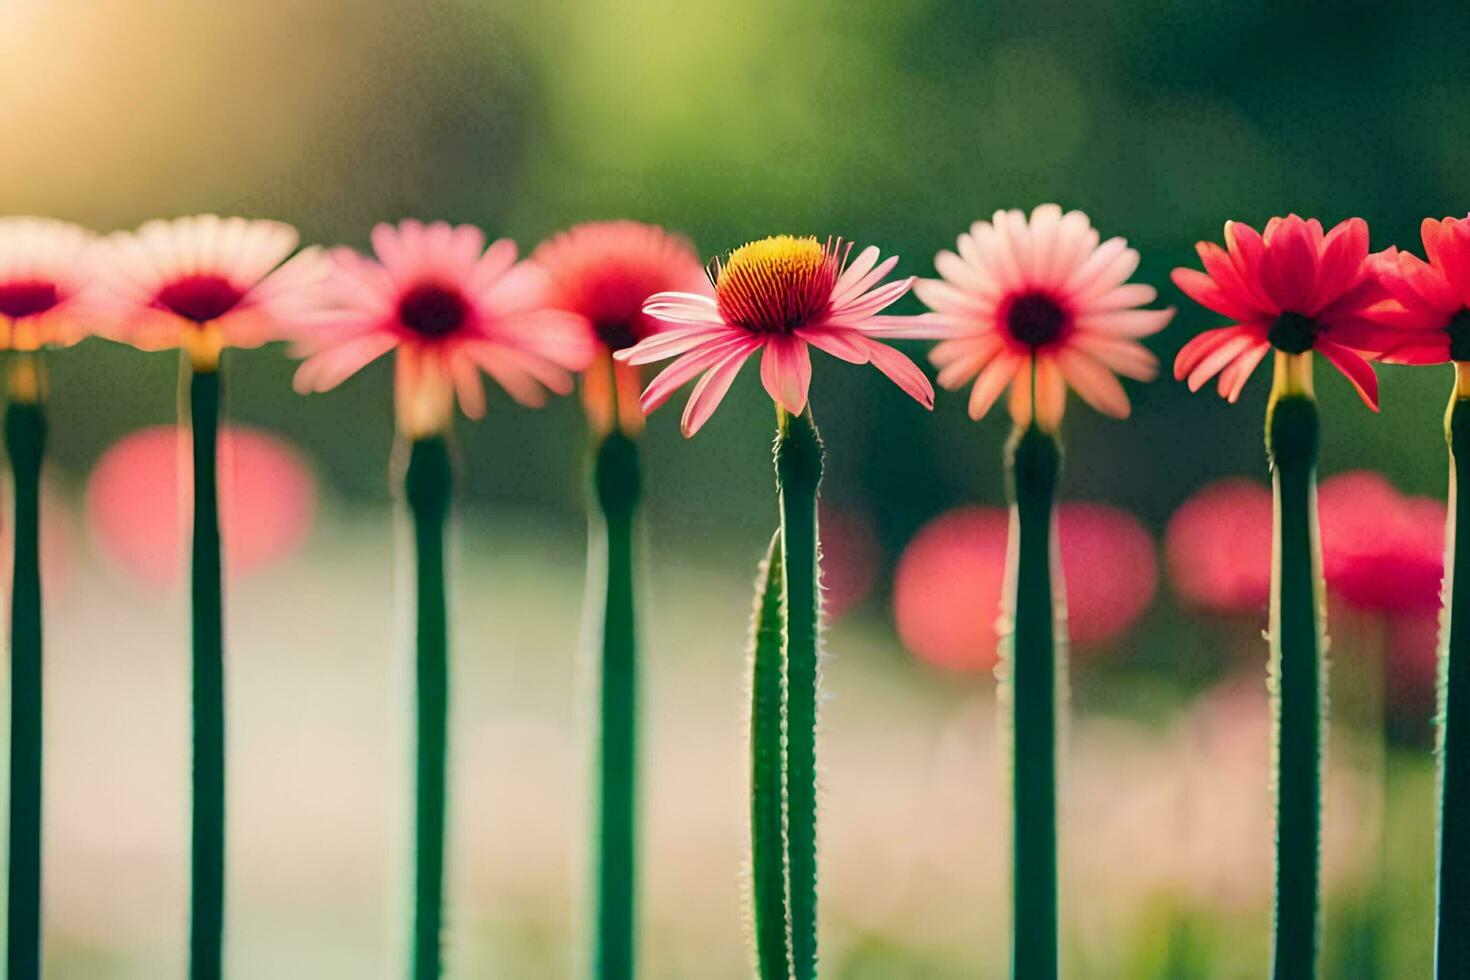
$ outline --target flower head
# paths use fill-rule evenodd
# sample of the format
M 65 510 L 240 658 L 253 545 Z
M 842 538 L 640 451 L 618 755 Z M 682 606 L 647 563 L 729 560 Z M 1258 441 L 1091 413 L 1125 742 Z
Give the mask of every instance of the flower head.
M 671 326 L 614 356 L 633 366 L 677 357 L 644 391 L 641 402 L 645 414 L 663 404 L 680 386 L 700 375 L 683 415 L 681 429 L 690 437 L 710 418 L 749 355 L 762 350 L 761 379 L 767 393 L 786 412 L 799 415 L 806 407 L 811 375 L 809 345 L 853 364 L 870 363 L 926 407 L 932 408 L 934 391 L 922 371 L 907 358 L 877 338 L 927 336 L 917 318 L 886 317 L 878 314 L 910 290 L 912 278 L 880 284 L 897 263 L 896 256 L 879 263 L 879 249 L 869 246 L 848 264 L 851 246 L 841 240 L 782 235 L 751 242 L 710 263 L 714 296 L 674 291 L 656 294 L 643 311 Z
M 480 372 L 488 373 L 519 404 L 543 405 L 547 389 L 563 395 L 572 389 L 571 373 L 586 368 L 595 349 L 582 316 L 543 306 L 547 287 L 546 272 L 532 262 L 516 262 L 517 248 L 508 238 L 486 245 L 483 233 L 473 226 L 405 220 L 398 225 L 380 224 L 372 231 L 373 258 L 343 247 L 332 250 L 327 292 L 331 313 L 298 343 L 297 352 L 307 357 L 296 373 L 295 388 L 302 393 L 331 389 L 382 355 L 396 350 L 396 399 L 399 424 L 412 438 L 443 431 L 451 421 L 455 399 L 468 417 L 481 418 L 486 408 Z
M 642 311 L 645 303 L 654 294 L 666 291 L 708 292 L 710 287 L 696 253 L 686 239 L 653 225 L 625 220 L 581 223 L 540 243 L 530 258 L 548 274 L 547 305 L 584 316 L 590 327 L 599 353 L 583 378 L 583 400 L 595 426 L 603 432 L 612 428 L 614 411 L 622 428 L 630 432 L 641 428 L 643 417 L 638 398 L 640 383 L 638 368 L 611 360 L 612 353 L 631 347 L 664 328 L 664 322 Z
M 1153 286 L 1126 282 L 1136 269 L 1140 256 L 1119 237 L 1103 242 L 1085 214 L 1050 204 L 1038 206 L 1028 219 L 1021 210 L 997 211 L 990 222 L 979 221 L 958 238 L 958 253 L 942 250 L 934 260 L 941 279 L 919 281 L 915 293 L 936 312 L 928 319 L 942 326 L 942 340 L 931 352 L 942 388 L 957 389 L 973 381 L 968 414 L 978 421 L 1010 384 L 1010 412 L 1018 425 L 1029 425 L 1033 417 L 1048 431 L 1060 424 L 1068 385 L 1097 410 L 1121 419 L 1130 413 L 1130 402 L 1115 374 L 1147 382 L 1157 374 L 1157 360 L 1137 339 L 1160 331 L 1172 318 L 1174 310 L 1137 309 L 1157 298 Z
M 1403 496 L 1381 474 L 1370 471 L 1354 471 L 1335 475 L 1321 483 L 1319 500 L 1324 577 L 1329 588 L 1354 607 L 1388 613 L 1435 612 L 1440 608 L 1444 561 L 1445 505 L 1437 500 Z
M 1359 351 L 1373 351 L 1388 331 L 1368 318 L 1367 311 L 1383 296 L 1376 272 L 1380 260 L 1369 255 L 1368 225 L 1360 218 L 1347 219 L 1325 234 L 1320 221 L 1292 216 L 1270 219 L 1263 234 L 1240 222 L 1225 223 L 1225 248 L 1203 241 L 1196 246 L 1206 271 L 1175 268 L 1172 281 L 1196 302 L 1235 321 L 1228 326 L 1205 331 L 1186 344 L 1175 360 L 1175 375 L 1196 391 L 1218 374 L 1218 392 L 1230 402 L 1236 401 L 1249 376 L 1272 348 L 1293 355 L 1316 350 L 1348 378 L 1367 405 L 1377 411 L 1377 376 Z
M 74 224 L 40 217 L 0 217 L 0 349 L 34 350 L 44 345 L 70 345 L 87 333 L 86 316 L 76 301 L 89 284 L 91 233 Z
M 222 347 L 251 347 L 291 336 L 307 321 L 320 297 L 318 288 L 324 272 L 318 249 L 307 249 L 285 262 L 299 242 L 296 230 L 283 222 L 201 215 L 145 223 L 134 232 L 117 232 L 105 239 L 99 249 L 97 307 L 101 318 L 100 333 L 145 350 L 185 347 L 200 368 L 215 365 Z
M 1464 218 L 1425 219 L 1421 226 L 1421 236 L 1428 262 L 1408 252 L 1391 249 L 1382 254 L 1377 268 L 1380 281 L 1387 297 L 1366 312 L 1371 319 L 1393 329 L 1380 334 L 1375 350 L 1385 362 L 1413 364 L 1441 363 L 1449 360 L 1470 361 L 1470 217 Z

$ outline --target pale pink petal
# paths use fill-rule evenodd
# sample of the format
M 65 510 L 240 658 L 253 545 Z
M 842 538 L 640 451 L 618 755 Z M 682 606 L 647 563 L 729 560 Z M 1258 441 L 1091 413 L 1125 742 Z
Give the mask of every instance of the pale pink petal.
M 300 365 L 293 380 L 294 389 L 299 393 L 320 392 L 333 388 L 368 364 L 392 350 L 397 339 L 386 333 L 372 333 L 355 338 L 311 356 Z
M 1176 311 L 1172 306 L 1161 310 L 1126 310 L 1095 314 L 1085 314 L 1077 318 L 1075 325 L 1078 330 L 1129 337 L 1147 336 L 1158 332 L 1168 325 Z
M 796 336 L 817 348 L 848 363 L 857 364 L 868 364 L 869 356 L 866 348 L 861 341 L 862 334 L 856 330 L 831 326 L 798 328 L 795 332 Z
M 633 346 L 616 352 L 614 356 L 616 360 L 631 365 L 642 365 L 674 357 L 718 339 L 731 339 L 745 336 L 744 332 L 722 324 L 711 326 L 704 325 L 673 328 L 655 334 Z
M 681 432 L 686 438 L 691 437 L 704 425 L 722 400 L 749 355 L 750 351 L 738 351 L 731 354 L 702 376 L 692 392 L 681 419 Z
M 746 356 L 764 343 L 741 335 L 698 348 L 675 360 L 654 378 L 645 390 L 640 400 L 641 407 L 645 415 L 650 414 L 665 402 L 678 388 L 738 350 Z
M 1122 386 L 1111 371 L 1092 357 L 1078 350 L 1064 349 L 1057 354 L 1056 359 L 1059 368 L 1065 379 L 1084 401 L 1102 413 L 1117 418 L 1126 418 L 1130 412 L 1130 403 Z
M 931 384 L 921 369 L 902 353 L 884 344 L 864 338 L 864 343 L 868 351 L 870 363 L 908 394 L 927 408 L 932 409 L 934 404 L 934 392 Z
M 805 409 L 811 377 L 811 363 L 806 343 L 795 337 L 778 337 L 773 338 L 766 343 L 761 363 L 761 380 L 767 392 L 777 404 L 793 415 L 799 415 Z
M 1029 358 L 1006 353 L 997 357 L 979 374 L 971 391 L 968 403 L 968 413 L 971 419 L 978 421 L 988 412 L 1008 384 L 1021 382 L 1017 375 L 1024 366 L 1029 366 Z

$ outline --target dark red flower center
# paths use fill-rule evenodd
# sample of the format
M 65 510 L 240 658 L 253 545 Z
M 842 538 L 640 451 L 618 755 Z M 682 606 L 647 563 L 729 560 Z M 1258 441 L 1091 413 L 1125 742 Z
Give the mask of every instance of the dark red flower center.
M 398 312 L 400 321 L 412 331 L 425 337 L 438 338 L 452 333 L 465 324 L 470 314 L 470 307 L 459 290 L 434 284 L 421 284 L 408 290 L 399 301 Z
M 56 305 L 60 298 L 54 283 L 34 280 L 11 282 L 0 285 L 0 314 L 11 319 L 18 319 L 47 311 Z
M 1453 361 L 1470 361 L 1470 310 L 1462 309 L 1451 318 L 1445 329 L 1450 339 L 1450 356 Z
M 633 346 L 642 339 L 640 330 L 633 320 L 595 321 L 594 329 L 600 341 L 611 351 L 622 350 Z
M 1310 317 L 1294 312 L 1284 312 L 1278 316 L 1269 329 L 1268 340 L 1277 349 L 1290 354 L 1305 353 L 1313 348 L 1316 335 L 1320 329 L 1320 325 Z
M 226 279 L 215 275 L 194 275 L 170 283 L 159 290 L 154 301 L 155 305 L 168 310 L 181 317 L 201 324 L 215 320 L 227 313 L 239 303 L 244 294 Z
M 1049 295 L 1037 292 L 1020 294 L 1012 300 L 1005 313 L 1005 323 L 1012 337 L 1019 342 L 1033 348 L 1045 346 L 1058 338 L 1067 326 L 1069 319 L 1067 312 Z

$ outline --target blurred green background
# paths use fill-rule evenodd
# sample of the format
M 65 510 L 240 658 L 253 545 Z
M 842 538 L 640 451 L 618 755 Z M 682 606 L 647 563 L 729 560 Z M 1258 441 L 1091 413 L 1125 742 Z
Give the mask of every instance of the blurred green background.
M 1259 223 L 1275 213 L 1368 218 L 1375 246 L 1415 247 L 1420 218 L 1466 212 L 1470 152 L 1470 19 L 1454 5 L 1205 3 L 756 0 L 730 7 L 659 0 L 169 3 L 140 0 L 7 0 L 0 9 L 0 212 L 50 214 L 104 230 L 197 210 L 276 217 L 298 224 L 306 240 L 362 246 L 376 220 L 449 218 L 532 245 L 575 220 L 630 216 L 686 231 L 706 255 L 772 232 L 838 234 L 901 254 L 901 273 L 928 275 L 933 253 L 992 210 L 1057 200 L 1143 252 L 1140 275 L 1182 312 L 1151 344 L 1163 361 L 1215 318 L 1180 297 L 1166 277 L 1229 217 Z M 312 536 L 291 561 L 238 583 L 230 596 L 232 766 L 230 954 L 234 977 L 319 978 L 396 976 L 407 691 L 398 633 L 388 465 L 393 430 L 386 361 L 328 395 L 297 398 L 283 351 L 234 355 L 228 364 L 230 417 L 286 436 L 313 460 L 323 497 Z M 915 662 L 899 643 L 888 608 L 893 562 L 923 522 L 958 504 L 1003 502 L 1000 414 L 974 425 L 951 395 L 929 416 L 877 374 L 818 358 L 812 399 L 830 451 L 826 498 L 872 520 L 878 547 L 877 588 L 830 631 L 824 744 L 824 974 L 835 978 L 1001 977 L 1006 967 L 1005 838 L 992 677 L 947 674 Z M 456 873 L 449 940 L 454 976 L 565 977 L 577 966 L 587 729 L 578 661 L 586 433 L 575 398 L 530 413 L 493 394 L 489 418 L 458 430 L 463 467 L 456 630 Z M 1254 977 L 1263 974 L 1269 909 L 1264 647 L 1251 624 L 1202 621 L 1172 599 L 1166 583 L 1140 624 L 1074 672 L 1073 756 L 1066 776 L 1065 966 L 1069 977 Z M 48 954 L 53 978 L 156 978 L 182 975 L 185 878 L 186 606 L 103 560 L 81 526 L 81 486 L 104 449 L 130 430 L 174 419 L 176 360 L 93 341 L 51 357 L 55 485 L 76 532 L 66 587 L 52 590 L 48 678 Z M 681 440 L 674 408 L 656 414 L 648 429 L 647 829 L 643 961 L 649 977 L 740 977 L 745 968 L 741 887 L 743 635 L 751 573 L 773 525 L 769 403 L 750 369 L 697 440 Z M 1432 758 L 1422 731 L 1359 767 L 1373 733 L 1347 732 L 1329 832 L 1329 976 L 1427 976 L 1431 928 Z M 1136 417 L 1123 425 L 1071 404 L 1065 497 L 1120 505 L 1159 535 L 1173 510 L 1208 480 L 1238 473 L 1262 480 L 1263 370 L 1235 408 L 1172 382 L 1129 386 Z M 1323 470 L 1379 469 L 1405 492 L 1441 496 L 1448 369 L 1387 369 L 1380 417 L 1322 370 Z M 1367 627 L 1337 637 L 1338 662 L 1351 656 Z

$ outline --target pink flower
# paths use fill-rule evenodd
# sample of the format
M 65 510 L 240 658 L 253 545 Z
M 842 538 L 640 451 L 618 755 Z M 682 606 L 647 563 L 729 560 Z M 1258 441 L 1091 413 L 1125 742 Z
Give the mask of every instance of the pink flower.
M 1388 613 L 1433 612 L 1440 608 L 1443 573 L 1446 508 L 1440 501 L 1402 496 L 1380 473 L 1357 471 L 1339 474 L 1323 481 L 1318 492 L 1325 581 L 1330 589 L 1354 607 Z
M 911 288 L 911 278 L 878 285 L 897 263 L 896 256 L 879 263 L 879 249 L 869 246 L 848 265 L 849 245 L 838 239 L 820 243 L 816 238 L 781 235 L 746 244 L 711 265 L 715 297 L 689 292 L 665 292 L 652 296 L 643 311 L 672 326 L 614 355 L 620 361 L 634 366 L 677 357 L 644 391 L 640 405 L 647 414 L 665 402 L 680 386 L 699 376 L 680 423 L 684 436 L 692 436 L 705 423 L 726 394 L 745 360 L 762 349 L 761 378 L 768 395 L 785 411 L 799 415 L 806 407 L 811 376 L 809 345 L 853 364 L 870 363 L 923 405 L 932 409 L 933 389 L 921 370 L 903 355 L 875 338 L 928 336 L 919 320 L 878 315 Z
M 33 350 L 45 345 L 70 345 L 89 332 L 86 313 L 77 301 L 89 283 L 91 233 L 76 225 L 47 218 L 29 217 L 0 217 L 0 349 Z
M 1171 276 L 1176 285 L 1196 302 L 1236 322 L 1228 326 L 1205 331 L 1186 344 L 1175 359 L 1175 376 L 1195 391 L 1219 374 L 1218 392 L 1230 402 L 1236 401 L 1251 373 L 1273 347 L 1291 355 L 1316 350 L 1347 377 L 1369 407 L 1377 411 L 1377 376 L 1359 351 L 1379 350 L 1392 333 L 1366 316 L 1368 309 L 1384 295 L 1376 273 L 1380 259 L 1369 256 L 1368 224 L 1359 217 L 1343 221 L 1325 235 L 1320 221 L 1292 216 L 1270 219 L 1263 235 L 1241 222 L 1225 223 L 1226 248 L 1203 241 L 1196 246 L 1206 271 L 1178 267 Z
M 942 280 L 919 280 L 914 291 L 936 313 L 927 319 L 940 325 L 943 339 L 930 353 L 942 388 L 957 389 L 973 380 L 969 402 L 969 416 L 980 420 L 1010 384 L 1010 413 L 1018 426 L 1031 424 L 1033 387 L 1038 425 L 1053 431 L 1061 421 L 1068 384 L 1095 409 L 1119 419 L 1130 415 L 1130 401 L 1114 373 L 1142 381 L 1154 379 L 1158 361 L 1137 339 L 1157 332 L 1169 323 L 1174 311 L 1136 309 L 1156 299 L 1153 286 L 1125 282 L 1137 268 L 1140 256 L 1119 237 L 1101 243 L 1085 214 L 1050 204 L 1037 207 L 1028 220 L 1021 210 L 997 211 L 990 222 L 979 221 L 958 238 L 958 253 L 941 251 L 934 261 Z
M 970 506 L 946 512 L 920 529 L 901 557 L 894 580 L 894 612 L 900 638 L 915 655 L 938 666 L 960 670 L 990 670 L 998 661 L 998 621 L 1001 617 L 1010 522 L 1009 512 L 998 507 Z M 1106 505 L 1068 502 L 1058 507 L 1058 540 L 1065 586 L 1068 631 L 1072 642 L 1082 649 L 1102 647 L 1121 636 L 1150 605 L 1157 587 L 1157 564 L 1153 537 L 1131 514 Z
M 88 478 L 86 502 L 90 528 L 108 556 L 148 582 L 166 586 L 176 582 L 182 573 L 184 551 L 179 520 L 181 494 L 192 495 L 191 460 L 181 440 L 188 437 L 175 426 L 155 426 L 132 432 L 107 449 Z M 277 437 L 253 429 L 226 427 L 221 434 L 221 527 L 230 574 L 246 574 L 285 558 L 305 540 L 315 514 L 316 486 L 308 464 L 294 448 Z
M 1378 343 L 1382 360 L 1393 363 L 1416 364 L 1440 363 L 1451 360 L 1470 361 L 1470 218 L 1424 219 L 1420 230 L 1428 262 L 1408 252 L 1389 249 L 1378 264 L 1379 278 L 1388 298 L 1366 311 L 1370 318 L 1395 329 L 1386 332 Z
M 1271 491 L 1255 481 L 1242 478 L 1229 478 L 1207 485 L 1179 507 L 1168 523 L 1165 536 L 1165 553 L 1172 583 L 1183 598 L 1206 609 L 1227 614 L 1254 614 L 1266 611 L 1270 590 L 1273 508 Z
M 590 324 L 599 353 L 583 377 L 584 404 L 596 430 L 610 431 L 615 410 L 624 431 L 639 431 L 644 421 L 638 398 L 641 381 L 637 367 L 612 361 L 611 354 L 632 346 L 664 328 L 664 322 L 642 311 L 645 302 L 656 293 L 675 290 L 697 293 L 709 293 L 709 284 L 696 253 L 686 239 L 653 225 L 625 220 L 581 223 L 546 240 L 535 249 L 530 258 L 546 271 L 549 280 L 548 305 L 583 316 Z
M 331 315 L 300 340 L 296 351 L 307 357 L 294 378 L 298 393 L 319 392 L 333 388 L 375 359 L 396 350 L 396 400 L 399 425 L 413 439 L 445 430 L 451 421 L 455 399 L 468 417 L 482 417 L 487 407 L 479 372 L 488 373 L 516 402 L 533 407 L 545 403 L 545 389 L 564 395 L 572 390 L 572 373 L 586 368 L 596 351 L 583 317 L 543 306 L 548 284 L 546 271 L 531 262 L 516 263 L 517 246 L 507 238 L 486 246 L 483 233 L 476 227 L 406 220 L 398 225 L 380 224 L 371 232 L 375 259 L 343 247 L 332 250 L 332 270 L 327 286 Z
M 287 262 L 299 238 L 293 227 L 274 221 L 203 215 L 145 222 L 136 232 L 117 232 L 102 241 L 98 254 L 96 307 L 102 319 L 98 332 L 145 350 L 185 347 L 200 366 L 213 366 L 223 347 L 252 347 L 293 334 L 308 319 L 320 297 L 319 287 L 324 271 L 318 249 L 306 249 Z

